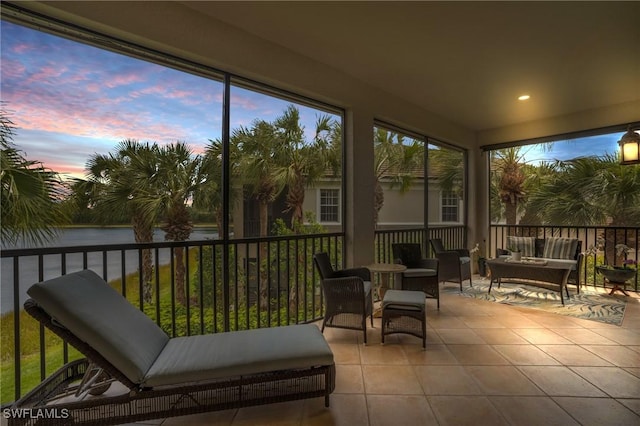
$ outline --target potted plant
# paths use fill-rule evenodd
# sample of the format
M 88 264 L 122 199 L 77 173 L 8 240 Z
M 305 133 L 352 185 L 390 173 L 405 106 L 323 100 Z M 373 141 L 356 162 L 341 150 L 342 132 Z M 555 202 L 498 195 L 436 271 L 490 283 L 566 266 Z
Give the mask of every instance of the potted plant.
M 519 247 L 509 247 L 508 250 L 510 251 L 511 255 L 511 260 L 516 261 L 521 261 L 521 252 Z
M 593 254 L 596 271 L 601 275 L 609 282 L 613 284 L 613 288 L 609 294 L 613 294 L 616 290 L 620 290 L 625 294 L 627 294 L 625 290 L 626 282 L 634 278 L 637 272 L 637 262 L 633 259 L 628 259 L 629 247 L 624 244 L 618 244 L 615 246 L 616 254 L 616 258 L 625 257 L 620 266 L 607 264 L 597 265 L 596 257 L 598 252 L 604 247 L 604 240 L 599 238 L 596 246 L 591 246 L 585 254 Z
M 486 259 L 483 255 L 484 250 L 481 250 L 479 243 L 476 243 L 475 247 L 470 250 L 470 252 L 477 263 L 478 270 L 478 274 L 483 277 L 486 277 L 487 274 Z

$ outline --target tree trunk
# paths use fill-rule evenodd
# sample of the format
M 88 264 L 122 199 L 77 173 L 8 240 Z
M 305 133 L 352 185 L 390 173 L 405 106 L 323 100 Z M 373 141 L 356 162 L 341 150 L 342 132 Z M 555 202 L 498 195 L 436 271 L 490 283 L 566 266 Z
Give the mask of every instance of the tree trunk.
M 186 270 L 184 260 L 184 255 L 185 251 L 183 247 L 178 247 L 174 249 L 175 265 L 175 273 L 176 295 L 177 302 L 183 305 L 186 305 L 186 295 L 185 278 Z
M 509 225 L 516 225 L 517 223 L 517 203 L 505 202 L 505 212 L 506 224 Z
M 384 192 L 379 180 L 376 179 L 374 191 L 374 223 L 377 227 L 379 216 L 379 212 L 384 204 Z
M 291 281 L 289 296 L 289 312 L 291 318 L 296 318 L 296 324 L 297 322 L 297 316 L 299 303 L 298 296 L 298 289 L 297 284 L 298 280 L 296 278 L 300 276 L 298 268 L 305 263 L 305 255 L 298 250 L 296 252 L 297 263 L 296 264 L 296 271 L 294 277 Z
M 298 176 L 289 188 L 287 195 L 287 210 L 292 212 L 291 223 L 291 229 L 296 230 L 296 225 L 302 225 L 304 216 L 303 213 L 303 206 L 305 193 L 304 182 L 300 172 L 300 176 Z
M 152 303 L 153 289 L 152 283 L 153 269 L 152 254 L 150 249 L 144 249 L 141 254 L 142 258 L 142 266 L 141 277 L 143 294 L 141 295 L 144 303 Z M 147 226 L 141 218 L 135 215 L 132 219 L 132 226 L 136 243 L 146 243 L 153 242 L 153 227 Z
M 193 228 L 189 212 L 184 204 L 178 204 L 172 210 L 167 218 L 167 222 L 161 228 L 165 233 L 165 240 L 172 241 L 184 241 L 188 240 Z M 175 269 L 176 298 L 178 302 L 184 305 L 186 304 L 186 282 L 185 251 L 184 247 L 178 247 L 174 249 Z
M 259 286 L 259 301 L 261 309 L 266 310 L 268 304 L 269 284 L 267 277 L 267 269 L 269 266 L 267 260 L 267 243 L 259 243 L 260 262 L 257 264 L 259 280 L 258 284 Z M 260 236 L 265 238 L 268 234 L 268 204 L 265 200 L 260 200 L 260 210 L 259 214 L 260 218 Z

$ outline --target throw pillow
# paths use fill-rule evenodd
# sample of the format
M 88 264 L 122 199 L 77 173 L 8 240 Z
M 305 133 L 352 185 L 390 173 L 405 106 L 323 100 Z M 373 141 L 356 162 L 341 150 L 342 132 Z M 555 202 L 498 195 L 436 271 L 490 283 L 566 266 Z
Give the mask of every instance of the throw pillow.
M 507 236 L 507 248 L 511 250 L 512 249 L 518 249 L 522 254 L 522 256 L 531 257 L 535 256 L 535 237 L 527 237 Z
M 547 237 L 545 244 L 543 257 L 554 259 L 564 259 L 573 260 L 577 249 L 578 239 L 557 237 Z

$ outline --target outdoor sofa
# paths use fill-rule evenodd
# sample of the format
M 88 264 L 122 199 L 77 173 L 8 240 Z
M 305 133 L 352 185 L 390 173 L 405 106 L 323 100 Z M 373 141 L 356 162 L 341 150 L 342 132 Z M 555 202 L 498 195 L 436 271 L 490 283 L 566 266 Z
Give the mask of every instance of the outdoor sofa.
M 13 409 L 37 414 L 44 412 L 58 414 L 36 419 L 10 418 L 8 424 L 116 424 L 307 398 L 324 397 L 326 406 L 335 387 L 335 366 L 332 352 L 317 326 L 308 324 L 203 335 L 169 338 L 156 323 L 131 304 L 93 271 L 84 270 L 33 285 L 27 292 L 31 298 L 25 304 L 26 311 L 64 340 L 85 355 L 86 359 L 70 362 L 13 405 Z M 128 392 L 112 395 L 112 390 L 105 393 L 111 381 L 117 381 L 128 387 Z
M 518 250 L 524 258 L 535 258 L 546 261 L 547 265 L 553 265 L 570 266 L 571 270 L 568 279 L 568 283 L 575 284 L 579 293 L 580 285 L 580 273 L 584 256 L 582 252 L 582 241 L 574 238 L 550 237 L 544 238 L 511 236 L 507 236 L 507 249 L 498 248 L 496 253 L 497 257 L 509 257 L 512 250 Z

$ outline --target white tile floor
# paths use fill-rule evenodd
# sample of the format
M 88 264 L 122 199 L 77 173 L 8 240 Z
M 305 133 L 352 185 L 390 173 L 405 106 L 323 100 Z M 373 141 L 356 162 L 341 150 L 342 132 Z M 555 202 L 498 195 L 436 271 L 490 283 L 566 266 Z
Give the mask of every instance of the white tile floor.
M 452 295 L 442 294 L 440 312 L 433 300 L 427 300 L 427 348 L 423 351 L 420 339 L 406 335 L 387 336 L 385 345 L 380 344 L 380 320 L 376 319 L 375 328 L 368 330 L 368 345 L 362 345 L 362 332 L 336 329 L 325 329 L 325 336 L 333 349 L 337 366 L 337 387 L 331 398 L 331 408 L 325 408 L 321 398 L 174 418 L 148 423 L 158 425 L 372 425 L 617 425 L 640 425 L 640 296 L 633 292 L 628 301 L 624 322 L 621 327 Z

